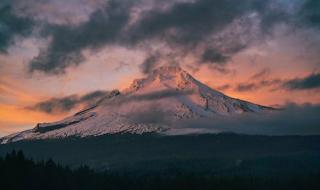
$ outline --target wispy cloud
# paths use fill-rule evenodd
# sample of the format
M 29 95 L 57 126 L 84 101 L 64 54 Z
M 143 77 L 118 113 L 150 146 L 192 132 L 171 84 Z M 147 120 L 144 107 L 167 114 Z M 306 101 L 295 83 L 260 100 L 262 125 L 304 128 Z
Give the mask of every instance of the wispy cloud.
M 39 102 L 32 106 L 28 106 L 27 109 L 43 112 L 50 114 L 57 114 L 61 113 L 68 112 L 82 105 L 82 106 L 87 107 L 93 105 L 103 98 L 107 96 L 108 96 L 109 92 L 105 91 L 95 91 L 86 94 L 82 96 L 73 95 L 64 97 L 56 98 L 52 98 L 45 101 Z
M 271 70 L 269 68 L 265 68 L 260 71 L 251 76 L 250 79 L 254 79 L 252 80 L 256 79 L 260 79 L 266 77 L 271 74 Z
M 271 80 L 262 80 L 258 82 L 257 82 L 239 83 L 235 88 L 236 91 L 243 92 L 259 90 L 259 89 L 264 88 L 272 87 L 272 86 L 277 88 L 283 84 L 282 80 L 278 79 L 273 79 Z
M 288 81 L 283 84 L 284 87 L 291 90 L 302 90 L 315 89 L 319 89 L 320 87 L 320 73 L 314 73 L 310 75 L 305 77 L 306 78 L 296 78 Z

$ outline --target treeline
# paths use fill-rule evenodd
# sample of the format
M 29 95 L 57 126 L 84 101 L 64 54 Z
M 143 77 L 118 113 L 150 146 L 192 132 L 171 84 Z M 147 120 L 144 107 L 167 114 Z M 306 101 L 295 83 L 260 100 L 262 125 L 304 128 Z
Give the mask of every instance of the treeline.
M 180 172 L 176 173 L 161 174 L 136 175 L 133 173 L 123 173 L 119 174 L 108 172 L 97 172 L 85 166 L 74 169 L 70 169 L 69 167 L 60 165 L 51 160 L 38 162 L 26 158 L 21 151 L 13 151 L 0 160 L 0 189 L 9 190 L 29 189 L 40 190 L 62 190 L 66 189 L 71 190 L 98 190 L 102 189 L 115 190 L 175 190 L 179 189 L 190 190 L 207 190 L 211 189 L 218 190 L 230 190 L 253 189 L 257 190 L 261 189 L 302 190 L 300 189 L 315 190 L 320 190 L 320 175 L 300 176 L 283 178 L 279 179 L 269 177 L 219 176 L 199 174 L 193 174 Z

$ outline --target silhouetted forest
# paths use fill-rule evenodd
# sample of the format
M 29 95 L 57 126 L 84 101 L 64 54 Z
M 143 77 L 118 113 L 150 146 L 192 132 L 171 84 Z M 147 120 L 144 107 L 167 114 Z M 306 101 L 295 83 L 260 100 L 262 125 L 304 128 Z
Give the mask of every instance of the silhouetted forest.
M 236 176 L 220 176 L 181 172 L 171 172 L 159 174 L 137 175 L 130 173 L 97 172 L 85 166 L 79 167 L 75 169 L 71 169 L 67 166 L 60 165 L 51 160 L 36 162 L 25 157 L 22 151 L 13 151 L 0 160 L 0 169 L 1 189 L 9 190 L 28 189 L 47 189 L 45 190 L 57 189 L 61 190 L 66 189 L 70 190 L 75 189 L 88 189 L 93 190 L 98 189 L 121 190 L 133 190 L 137 189 L 146 190 L 168 190 L 172 189 L 197 190 L 215 189 L 216 190 L 222 189 L 224 190 L 235 189 L 239 190 L 244 189 L 261 189 L 302 190 L 300 189 L 316 190 L 320 189 L 320 174 L 307 175 L 301 176 L 289 176 L 280 178 L 272 177 Z

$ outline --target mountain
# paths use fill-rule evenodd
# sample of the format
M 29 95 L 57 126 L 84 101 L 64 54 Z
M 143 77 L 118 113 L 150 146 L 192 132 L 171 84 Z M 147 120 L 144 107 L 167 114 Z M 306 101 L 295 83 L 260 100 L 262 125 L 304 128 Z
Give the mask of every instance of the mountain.
M 180 122 L 187 122 L 194 119 L 205 118 L 211 118 L 218 115 L 222 115 L 226 116 L 250 112 L 258 113 L 270 111 L 273 109 L 230 97 L 205 85 L 194 78 L 179 67 L 171 67 L 165 66 L 155 70 L 145 78 L 134 80 L 130 87 L 122 92 L 116 90 L 112 91 L 105 97 L 92 106 L 60 121 L 49 123 L 39 123 L 35 128 L 25 131 L 7 136 L 2 139 L 0 143 L 5 143 L 23 140 L 57 138 L 62 138 L 72 136 L 84 137 L 89 136 L 97 136 L 105 134 L 126 133 L 139 134 L 152 132 L 163 133 L 169 133 L 178 130 L 176 124 Z M 196 132 L 198 129 L 184 129 L 184 133 L 189 133 Z

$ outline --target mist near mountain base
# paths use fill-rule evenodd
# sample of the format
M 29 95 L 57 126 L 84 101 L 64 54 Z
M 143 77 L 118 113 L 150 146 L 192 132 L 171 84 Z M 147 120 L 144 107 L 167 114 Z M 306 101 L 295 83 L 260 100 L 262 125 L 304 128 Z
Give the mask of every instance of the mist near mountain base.
M 230 132 L 242 134 L 259 135 L 320 135 L 320 105 L 313 105 L 309 104 L 301 105 L 290 103 L 285 106 L 283 110 L 278 110 L 268 113 L 245 113 L 240 115 L 226 116 L 217 115 L 212 118 L 195 119 L 177 123 L 176 126 L 180 131 L 192 129 L 198 133 L 209 133 Z

